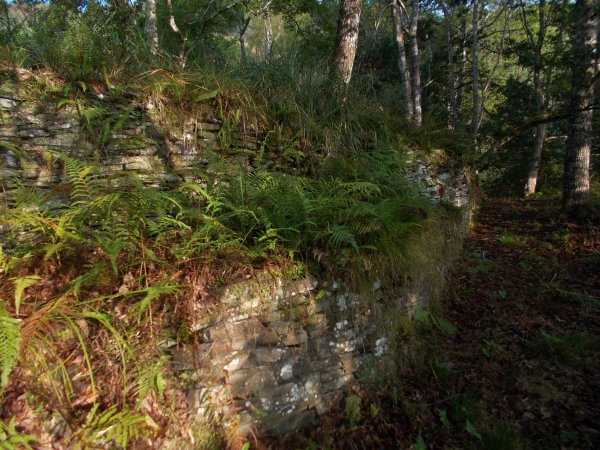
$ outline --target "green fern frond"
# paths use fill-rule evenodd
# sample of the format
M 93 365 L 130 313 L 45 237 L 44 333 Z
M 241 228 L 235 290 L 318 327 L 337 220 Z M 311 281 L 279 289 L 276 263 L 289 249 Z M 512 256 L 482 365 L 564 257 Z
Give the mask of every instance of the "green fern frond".
M 88 414 L 85 425 L 74 434 L 72 440 L 74 443 L 75 448 L 86 448 L 91 445 L 96 445 L 105 446 L 109 444 L 113 444 L 124 449 L 133 441 L 149 435 L 152 431 L 158 429 L 157 425 L 149 416 L 126 410 L 119 411 L 117 407 L 114 406 L 98 414 L 97 408 L 92 408 Z
M 18 317 L 21 302 L 23 294 L 25 289 L 33 285 L 38 282 L 41 278 L 35 274 L 31 276 L 26 276 L 11 278 L 11 280 L 15 286 L 14 299 L 15 309 Z
M 8 313 L 4 301 L 0 299 L 0 390 L 3 390 L 8 384 L 9 376 L 17 361 L 19 356 L 20 339 L 20 328 L 19 324 L 20 320 L 14 318 Z
M 137 311 L 138 319 L 141 319 L 142 314 L 146 311 L 152 301 L 162 295 L 172 295 L 176 293 L 180 288 L 180 286 L 174 285 L 154 285 L 137 292 L 141 294 L 145 294 L 144 298 L 134 306 L 133 311 Z
M 16 419 L 14 416 L 8 424 L 1 420 L 0 421 L 0 449 L 5 450 L 16 450 L 24 448 L 30 450 L 33 448 L 28 444 L 38 441 L 37 437 L 20 432 L 16 427 Z
M 357 252 L 359 251 L 359 247 L 354 234 L 350 230 L 347 226 L 343 225 L 338 225 L 330 228 L 325 234 L 328 244 L 335 248 L 336 247 L 341 247 L 345 246 L 353 248 Z
M 151 364 L 140 364 L 135 374 L 135 380 L 132 384 L 132 393 L 137 399 L 138 403 L 141 403 L 152 390 L 160 395 L 163 393 L 165 385 L 165 381 L 162 375 L 164 369 L 165 357 L 160 357 L 158 361 L 152 360 Z

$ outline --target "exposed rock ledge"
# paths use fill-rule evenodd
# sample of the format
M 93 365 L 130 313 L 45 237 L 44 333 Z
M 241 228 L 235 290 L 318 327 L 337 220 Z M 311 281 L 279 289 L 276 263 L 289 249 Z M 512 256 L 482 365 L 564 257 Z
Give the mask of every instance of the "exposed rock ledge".
M 216 312 L 198 317 L 194 329 L 200 344 L 176 351 L 172 359 L 173 370 L 188 371 L 194 382 L 188 393 L 191 405 L 200 416 L 216 410 L 227 421 L 236 422 L 243 432 L 255 427 L 266 433 L 282 433 L 306 424 L 327 410 L 334 395 L 354 379 L 361 368 L 373 368 L 390 345 L 387 333 L 395 317 L 422 307 L 439 294 L 445 275 L 469 222 L 471 207 L 466 173 L 462 167 L 430 162 L 436 158 L 413 155 L 405 176 L 417 184 L 421 193 L 436 203 L 445 202 L 463 209 L 456 221 L 439 224 L 440 229 L 415 241 L 420 258 L 407 268 L 404 286 L 382 286 L 377 280 L 363 293 L 348 292 L 340 282 L 311 279 L 292 280 L 265 273 L 258 278 L 230 286 L 223 292 Z M 134 171 L 149 184 L 157 185 L 194 178 L 194 167 L 207 164 L 205 152 L 219 149 L 220 122 L 190 118 L 183 128 L 167 139 L 152 123 L 151 116 L 139 105 L 121 105 L 118 110 L 106 114 L 128 114 L 121 128 L 108 135 L 101 150 L 88 141 L 75 106 L 58 108 L 56 104 L 20 100 L 4 93 L 0 97 L 2 116 L 0 124 L 0 190 L 9 191 L 16 179 L 26 186 L 48 187 L 64 180 L 66 176 L 58 160 L 48 157 L 47 148 L 78 158 L 99 162 L 107 172 Z M 239 133 L 237 145 L 252 150 L 257 148 L 257 135 Z

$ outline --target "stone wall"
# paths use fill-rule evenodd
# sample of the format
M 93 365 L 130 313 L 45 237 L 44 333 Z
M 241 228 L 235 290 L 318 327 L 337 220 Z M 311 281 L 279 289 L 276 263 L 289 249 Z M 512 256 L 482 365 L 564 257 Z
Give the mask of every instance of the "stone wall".
M 66 176 L 59 159 L 52 156 L 48 149 L 92 163 L 98 163 L 107 173 L 134 172 L 150 185 L 171 185 L 180 181 L 189 181 L 197 179 L 197 169 L 207 167 L 207 153 L 221 150 L 222 144 L 219 135 L 222 125 L 220 120 L 213 118 L 190 117 L 177 129 L 170 129 L 168 135 L 160 131 L 161 127 L 156 125 L 153 108 L 133 101 L 126 103 L 97 98 L 87 99 L 84 106 L 71 102 L 62 105 L 56 100 L 23 100 L 10 93 L 0 92 L 0 189 L 9 190 L 17 179 L 26 186 L 48 188 L 65 180 Z M 237 149 L 256 150 L 258 140 L 255 132 L 237 130 L 230 139 Z M 100 110 L 98 115 L 87 123 L 78 108 Z
M 228 423 L 236 424 L 240 433 L 249 433 L 253 430 L 268 434 L 281 434 L 313 422 L 329 408 L 334 397 L 349 384 L 358 381 L 361 369 L 366 375 L 378 369 L 380 359 L 388 354 L 390 344 L 388 335 L 394 324 L 395 318 L 425 307 L 440 295 L 448 270 L 459 251 L 470 221 L 472 211 L 465 169 L 433 163 L 422 156 L 412 155 L 414 159 L 406 174 L 418 185 L 420 192 L 439 204 L 444 203 L 458 207 L 455 218 L 435 225 L 429 232 L 416 235 L 411 243 L 415 255 L 405 269 L 403 285 L 385 286 L 375 279 L 361 292 L 349 291 L 342 281 L 310 279 L 295 280 L 265 272 L 255 278 L 225 288 L 211 314 L 200 313 L 193 329 L 198 343 L 177 350 L 172 357 L 173 370 L 190 373 L 194 381 L 188 392 L 190 404 L 200 417 L 212 410 Z
M 424 306 L 439 294 L 445 275 L 469 221 L 470 205 L 467 175 L 462 167 L 449 164 L 444 158 L 427 156 L 415 152 L 410 155 L 405 176 L 418 186 L 421 193 L 436 203 L 445 203 L 461 208 L 455 220 L 439 225 L 435 232 L 415 238 L 416 254 L 422 256 L 413 260 L 403 276 L 408 281 L 401 286 L 384 286 L 376 279 L 362 293 L 348 291 L 341 281 L 306 279 L 294 280 L 265 272 L 255 278 L 225 288 L 213 310 L 199 314 L 193 328 L 196 344 L 174 350 L 171 362 L 174 371 L 187 372 L 192 383 L 188 392 L 190 403 L 200 417 L 212 410 L 227 422 L 237 424 L 243 433 L 256 428 L 265 433 L 282 433 L 306 424 L 326 411 L 336 393 L 355 380 L 360 369 L 371 370 L 388 350 L 387 332 L 396 316 Z M 151 110 L 138 104 L 114 104 L 107 100 L 94 99 L 94 107 L 106 108 L 99 123 L 115 124 L 126 115 L 121 125 L 107 132 L 84 126 L 76 105 L 68 104 L 59 108 L 55 102 L 23 101 L 0 91 L 0 189 L 11 190 L 16 180 L 24 185 L 47 188 L 65 179 L 64 167 L 46 150 L 51 149 L 80 159 L 97 162 L 109 172 L 136 172 L 152 186 L 195 179 L 195 169 L 208 166 L 207 154 L 222 149 L 221 122 L 214 119 L 189 118 L 180 130 L 170 130 L 168 137 L 153 123 Z M 236 134 L 236 147 L 256 151 L 260 137 L 253 131 Z M 100 145 L 89 136 L 105 133 Z
M 190 372 L 194 381 L 188 392 L 190 404 L 201 417 L 211 410 L 218 412 L 225 421 L 237 425 L 239 433 L 248 433 L 253 430 L 268 434 L 281 434 L 308 424 L 328 410 L 334 397 L 347 385 L 357 380 L 357 373 L 362 369 L 367 373 L 377 370 L 378 362 L 389 350 L 388 334 L 397 316 L 425 307 L 430 300 L 440 294 L 444 278 L 464 233 L 468 216 L 464 216 L 443 227 L 449 235 L 431 239 L 430 235 L 417 243 L 427 255 L 428 261 L 421 266 L 417 260 L 407 274 L 410 281 L 402 286 L 383 286 L 376 279 L 362 292 L 349 292 L 340 281 L 325 281 L 309 278 L 294 280 L 264 272 L 257 277 L 225 288 L 214 311 L 200 314 L 192 330 L 196 334 L 197 343 L 175 351 L 171 365 L 175 371 Z

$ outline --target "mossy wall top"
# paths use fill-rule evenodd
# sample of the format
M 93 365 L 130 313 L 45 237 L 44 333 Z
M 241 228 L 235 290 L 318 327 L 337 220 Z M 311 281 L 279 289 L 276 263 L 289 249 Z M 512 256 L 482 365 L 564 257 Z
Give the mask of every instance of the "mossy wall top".
M 188 388 L 189 401 L 200 416 L 218 408 L 225 420 L 237 422 L 242 431 L 256 426 L 267 432 L 281 433 L 305 424 L 327 410 L 333 395 L 354 380 L 359 369 L 372 370 L 389 346 L 387 333 L 396 316 L 424 306 L 439 293 L 446 270 L 468 224 L 470 205 L 467 175 L 462 167 L 449 164 L 446 159 L 408 153 L 406 177 L 416 185 L 421 194 L 436 203 L 446 203 L 465 208 L 456 221 L 438 224 L 429 236 L 423 236 L 413 242 L 419 255 L 403 277 L 408 282 L 401 286 L 383 286 L 375 279 L 364 293 L 344 289 L 344 281 L 309 278 L 294 280 L 265 272 L 255 279 L 226 287 L 218 300 L 218 307 L 209 314 L 199 314 L 192 331 L 197 334 L 199 345 L 167 350 L 172 353 L 172 370 L 194 373 Z M 235 139 L 237 149 L 246 149 L 233 157 L 235 163 L 251 168 L 252 156 L 261 150 L 258 131 L 223 130 L 223 122 L 214 118 L 188 116 L 178 129 L 162 130 L 153 119 L 152 107 L 132 100 L 115 102 L 101 96 L 87 102 L 25 99 L 6 91 L 0 93 L 0 187 L 7 193 L 17 184 L 50 189 L 64 181 L 66 174 L 60 162 L 49 150 L 99 164 L 107 173 L 136 172 L 148 185 L 165 186 L 195 180 L 198 167 L 205 170 L 213 164 L 223 164 L 214 157 L 223 146 L 224 132 L 230 133 L 225 139 Z

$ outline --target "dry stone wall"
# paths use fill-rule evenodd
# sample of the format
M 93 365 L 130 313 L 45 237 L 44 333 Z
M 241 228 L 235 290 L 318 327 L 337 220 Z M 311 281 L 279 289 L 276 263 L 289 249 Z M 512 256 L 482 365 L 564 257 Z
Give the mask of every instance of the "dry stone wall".
M 439 296 L 448 270 L 459 249 L 471 219 L 472 205 L 469 195 L 469 184 L 466 169 L 433 162 L 414 153 L 406 176 L 417 184 L 421 193 L 437 204 L 444 203 L 460 208 L 456 218 L 440 224 L 438 229 L 415 239 L 418 254 L 405 275 L 406 282 L 400 286 L 384 286 L 376 279 L 362 292 L 349 291 L 342 281 L 307 278 L 296 280 L 266 272 L 255 278 L 226 287 L 211 314 L 200 313 L 193 328 L 198 344 L 176 350 L 173 356 L 173 369 L 189 373 L 194 381 L 188 391 L 189 403 L 199 416 L 215 414 L 238 427 L 240 433 L 249 433 L 253 430 L 268 434 L 281 434 L 312 423 L 329 408 L 333 399 L 348 385 L 360 379 L 359 373 L 372 374 L 390 351 L 389 332 L 397 317 L 425 307 L 432 300 Z
M 366 377 L 378 370 L 382 359 L 388 355 L 390 343 L 388 335 L 397 317 L 427 306 L 428 302 L 440 294 L 444 278 L 465 232 L 470 214 L 466 212 L 454 222 L 443 225 L 444 233 L 434 240 L 424 236 L 420 244 L 428 261 L 422 265 L 417 262 L 407 273 L 407 282 L 401 286 L 384 286 L 376 279 L 362 292 L 349 291 L 341 281 L 306 279 L 295 280 L 265 272 L 255 278 L 225 288 L 211 314 L 200 313 L 192 331 L 196 333 L 197 343 L 174 351 L 172 363 L 174 370 L 189 373 L 192 380 L 188 393 L 190 405 L 199 416 L 216 414 L 226 422 L 235 424 L 239 432 L 247 434 L 254 430 L 268 434 L 280 434 L 308 425 L 329 409 L 333 399 L 345 387 L 358 380 L 361 370 Z
M 282 433 L 306 424 L 327 411 L 335 394 L 355 380 L 360 370 L 371 371 L 389 348 L 387 331 L 396 316 L 423 307 L 438 294 L 443 278 L 469 221 L 470 203 L 467 177 L 464 168 L 415 153 L 411 153 L 405 176 L 417 185 L 421 193 L 436 203 L 447 203 L 463 209 L 456 220 L 441 225 L 435 237 L 426 236 L 416 243 L 426 260 L 407 269 L 404 286 L 382 286 L 376 279 L 361 293 L 348 291 L 340 281 L 307 278 L 298 280 L 265 272 L 255 278 L 225 288 L 214 310 L 199 313 L 193 328 L 197 344 L 172 350 L 172 370 L 188 373 L 192 382 L 188 394 L 191 405 L 199 416 L 216 413 L 227 422 L 236 423 L 242 432 L 257 429 L 267 433 Z M 16 184 L 49 188 L 66 178 L 64 168 L 48 149 L 100 164 L 107 172 L 135 172 L 151 185 L 167 185 L 194 178 L 195 169 L 209 164 L 206 158 L 208 151 L 217 151 L 222 145 L 219 134 L 223 125 L 219 120 L 190 118 L 180 130 L 171 130 L 167 137 L 152 122 L 152 109 L 138 104 L 113 104 L 106 100 L 94 100 L 95 107 L 106 108 L 102 123 L 114 124 L 126 116 L 119 127 L 108 131 L 86 127 L 75 104 L 58 107 L 57 102 L 23 101 L 0 91 L 0 189 L 8 191 Z M 236 146 L 253 151 L 257 149 L 259 140 L 255 132 L 237 134 Z M 104 136 L 101 146 L 89 138 L 94 134 Z
M 66 180 L 66 175 L 58 157 L 53 157 L 49 150 L 59 152 L 82 160 L 99 164 L 102 169 L 108 173 L 135 172 L 150 186 L 171 185 L 178 182 L 195 180 L 197 169 L 207 167 L 207 153 L 217 151 L 222 147 L 219 134 L 223 124 L 219 119 L 190 117 L 179 129 L 171 129 L 167 136 L 154 121 L 155 115 L 151 106 L 137 103 L 116 103 L 107 98 L 88 100 L 84 107 L 73 102 L 62 105 L 55 100 L 20 100 L 10 93 L 0 92 L 0 189 L 9 190 L 17 180 L 26 186 L 47 188 Z M 258 140 L 255 132 L 249 131 L 236 132 L 232 143 L 246 150 L 256 150 Z M 99 116 L 86 122 L 85 109 L 101 111 Z

